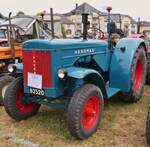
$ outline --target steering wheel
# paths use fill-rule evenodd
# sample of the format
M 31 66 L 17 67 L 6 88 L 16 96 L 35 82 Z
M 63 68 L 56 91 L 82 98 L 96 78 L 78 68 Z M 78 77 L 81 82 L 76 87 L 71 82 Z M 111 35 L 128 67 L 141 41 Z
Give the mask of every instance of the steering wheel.
M 104 32 L 101 30 L 97 28 L 89 28 L 88 33 L 88 37 L 91 39 L 103 39 L 104 37 Z

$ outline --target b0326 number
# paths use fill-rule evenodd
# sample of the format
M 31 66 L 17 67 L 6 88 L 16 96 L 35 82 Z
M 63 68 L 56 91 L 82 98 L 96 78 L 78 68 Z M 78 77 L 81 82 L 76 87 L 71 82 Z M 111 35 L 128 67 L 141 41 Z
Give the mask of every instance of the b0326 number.
M 45 94 L 44 90 L 32 88 L 29 88 L 30 94 L 41 96 L 44 96 Z

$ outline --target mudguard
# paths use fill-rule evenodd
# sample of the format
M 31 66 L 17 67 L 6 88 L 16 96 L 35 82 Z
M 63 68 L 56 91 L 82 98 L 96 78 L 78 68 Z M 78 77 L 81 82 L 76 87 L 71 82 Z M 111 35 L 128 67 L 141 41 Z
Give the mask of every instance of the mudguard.
M 118 88 L 123 92 L 129 92 L 131 84 L 131 80 L 132 72 L 131 74 L 132 63 L 135 53 L 138 48 L 141 44 L 145 46 L 146 48 L 146 45 L 143 39 L 138 38 L 132 39 L 134 38 L 122 38 L 117 44 L 115 49 L 114 50 L 114 54 L 113 52 L 110 66 L 110 87 L 117 88 Z
M 94 73 L 98 74 L 98 75 L 100 74 L 96 71 L 92 69 L 83 68 L 77 67 L 68 67 L 70 68 L 66 68 L 67 74 L 67 76 L 72 77 L 78 79 L 82 79 L 88 75 Z
M 70 68 L 66 68 L 68 78 L 69 77 L 70 77 L 78 79 L 82 79 L 86 78 L 87 80 L 88 82 L 88 80 L 92 83 L 96 85 L 101 89 L 103 94 L 105 98 L 107 98 L 107 94 L 105 86 L 105 83 L 103 77 L 96 71 L 92 69 L 83 68 L 77 67 L 68 67 Z

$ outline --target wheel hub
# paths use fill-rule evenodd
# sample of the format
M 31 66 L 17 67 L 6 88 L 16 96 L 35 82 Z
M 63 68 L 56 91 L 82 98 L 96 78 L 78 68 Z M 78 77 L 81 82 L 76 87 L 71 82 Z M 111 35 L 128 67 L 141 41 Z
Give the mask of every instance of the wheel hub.
M 19 111 L 25 113 L 33 112 L 31 111 L 35 108 L 36 104 L 32 102 L 33 103 L 25 103 L 23 102 L 23 98 L 24 94 L 23 87 L 22 87 L 19 92 L 17 96 L 16 105 Z
M 82 118 L 82 122 L 84 129 L 92 129 L 94 126 L 99 116 L 100 112 L 100 105 L 99 98 L 96 96 L 93 96 L 89 97 L 85 104 L 84 103 Z
M 137 62 L 136 66 L 135 77 L 135 88 L 137 92 L 139 92 L 141 85 L 143 77 L 143 65 L 141 60 L 139 59 Z

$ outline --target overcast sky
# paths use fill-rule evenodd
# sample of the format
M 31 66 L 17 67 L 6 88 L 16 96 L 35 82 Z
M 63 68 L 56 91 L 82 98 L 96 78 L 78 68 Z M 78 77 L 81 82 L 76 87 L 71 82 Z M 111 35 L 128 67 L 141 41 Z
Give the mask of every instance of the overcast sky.
M 112 6 L 113 8 L 113 13 L 120 13 L 127 14 L 135 18 L 136 20 L 139 16 L 140 17 L 143 19 L 148 20 L 150 21 L 150 0 L 0 0 L 0 13 L 5 14 L 3 15 L 8 15 L 8 14 L 11 10 L 15 16 L 15 13 L 20 10 L 25 12 L 26 14 L 33 15 L 37 13 L 38 12 L 45 10 L 49 11 L 49 8 L 52 7 L 54 8 L 54 12 L 57 13 L 61 13 L 68 12 L 74 8 L 76 3 L 83 4 L 81 3 L 86 2 L 90 4 L 96 8 L 101 11 L 105 11 L 106 6 Z

